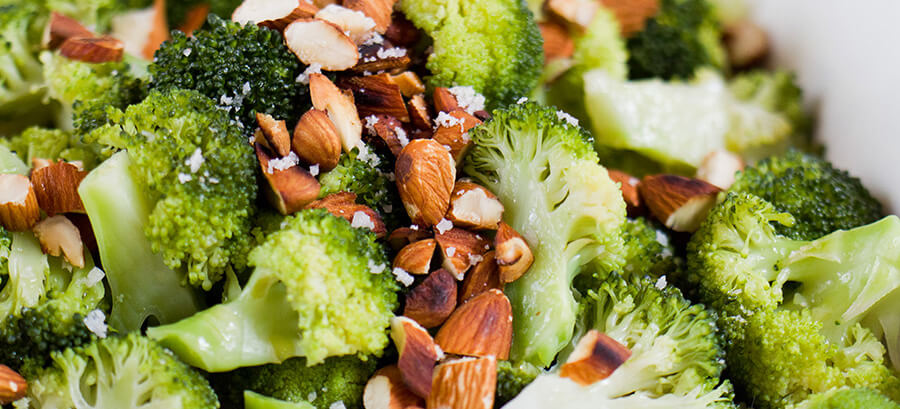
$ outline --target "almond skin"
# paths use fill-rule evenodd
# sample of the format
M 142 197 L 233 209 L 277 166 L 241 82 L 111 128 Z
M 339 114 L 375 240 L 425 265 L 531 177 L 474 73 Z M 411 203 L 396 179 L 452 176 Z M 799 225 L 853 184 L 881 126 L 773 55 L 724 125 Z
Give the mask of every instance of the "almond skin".
M 430 131 L 432 128 L 432 119 L 425 98 L 423 94 L 416 94 L 411 97 L 407 103 L 407 107 L 410 115 L 410 123 L 416 128 L 425 131 Z
M 411 120 L 399 87 L 390 78 L 388 74 L 380 74 L 352 78 L 346 81 L 353 93 L 355 102 L 360 116 L 365 117 L 372 115 L 384 115 L 391 116 L 405 123 Z
M 482 121 L 472 115 L 461 109 L 455 109 L 448 114 L 460 123 L 448 126 L 441 123 L 441 114 L 436 119 L 438 127 L 433 134 L 433 139 L 437 142 L 449 149 L 454 159 L 457 163 L 462 163 L 463 158 L 472 144 L 471 140 L 468 136 L 468 131 L 474 127 L 482 123 Z
M 409 98 L 419 94 L 425 93 L 426 89 L 425 85 L 416 73 L 411 71 L 405 71 L 399 74 L 391 76 L 391 80 L 400 87 L 401 92 L 403 96 Z
M 343 218 L 352 223 L 358 212 L 365 214 L 373 224 L 370 228 L 379 239 L 387 234 L 385 225 L 380 215 L 366 205 L 356 204 L 357 194 L 350 192 L 337 192 L 329 195 L 319 200 L 314 201 L 305 206 L 306 209 L 313 209 L 320 208 L 325 209 L 335 216 Z
M 564 58 L 568 58 L 573 55 L 575 47 L 574 42 L 570 36 L 568 30 L 560 24 L 550 21 L 543 22 L 538 25 L 544 40 L 544 50 L 545 56 L 548 61 L 553 59 Z
M 317 198 L 321 187 L 317 179 L 304 169 L 296 165 L 282 170 L 274 169 L 269 174 L 269 163 L 275 159 L 261 143 L 255 143 L 255 149 L 263 175 L 267 181 L 265 187 L 267 199 L 280 213 L 285 215 L 294 213 L 302 209 Z
M 45 29 L 42 40 L 43 47 L 50 50 L 55 50 L 67 39 L 75 37 L 93 37 L 94 33 L 89 30 L 76 20 L 53 10 L 51 13 L 49 21 Z
M 10 231 L 26 231 L 31 229 L 40 218 L 40 210 L 33 186 L 30 180 L 24 176 L 12 174 L 0 174 L 0 225 Z
M 424 406 L 424 400 L 409 390 L 403 382 L 401 373 L 399 369 L 396 365 L 391 365 L 380 369 L 370 378 L 366 385 L 363 397 L 363 404 L 365 409 L 405 409 L 416 406 Z
M 502 290 L 503 287 L 500 281 L 499 270 L 495 260 L 495 252 L 492 250 L 484 254 L 483 260 L 474 266 L 466 275 L 458 290 L 460 305 L 480 294 L 492 289 Z
M 438 87 L 434 89 L 433 98 L 434 107 L 437 112 L 450 112 L 460 108 L 456 97 L 450 92 L 448 88 L 442 87 Z
M 508 359 L 512 338 L 512 307 L 507 297 L 500 290 L 492 289 L 478 295 L 459 307 L 448 319 L 438 332 L 435 340 L 444 352 L 462 355 L 483 357 L 492 356 L 502 360 Z
M 268 146 L 274 150 L 279 157 L 285 157 L 290 153 L 291 145 L 291 138 L 284 120 L 277 120 L 269 114 L 261 113 L 256 113 L 256 120 L 262 132 L 268 143 Z
M 449 206 L 450 198 L 456 177 L 456 164 L 448 151 L 440 144 L 432 140 L 419 139 L 411 141 L 401 152 L 396 161 L 395 170 L 396 181 L 401 199 L 412 221 L 418 225 L 431 226 L 438 224 L 443 218 Z
M 443 354 L 427 331 L 420 325 L 408 317 L 401 316 L 392 318 L 391 325 L 391 337 L 396 345 L 399 354 L 398 365 L 403 381 L 412 392 L 423 398 L 427 397 L 431 391 L 433 370 L 436 362 L 442 358 Z
M 667 174 L 645 176 L 638 187 L 641 198 L 654 216 L 658 220 L 674 231 L 685 232 L 692 232 L 697 230 L 709 211 L 715 204 L 717 196 L 721 189 L 705 181 Z
M 355 147 L 361 139 L 362 133 L 362 125 L 352 94 L 344 94 L 332 81 L 322 74 L 313 73 L 309 75 L 310 98 L 315 109 L 326 112 L 340 137 L 344 151 L 349 152 Z
M 432 394 L 427 397 L 427 409 L 441 409 L 445 408 L 458 409 L 493 409 L 496 390 L 497 358 L 489 356 L 480 358 L 464 358 L 444 363 L 436 367 L 433 379 Z
M 401 132 L 405 136 L 406 132 L 403 127 L 402 123 L 394 117 L 385 115 L 375 115 L 374 124 L 371 116 L 366 118 L 367 127 L 370 132 L 374 131 L 375 135 L 383 142 L 395 157 L 399 155 L 405 145 L 400 139 Z
M 632 217 L 639 215 L 643 212 L 642 204 L 640 198 L 637 187 L 640 180 L 626 173 L 618 170 L 609 169 L 608 172 L 610 179 L 620 184 L 620 189 L 622 192 L 623 198 L 626 202 L 627 214 Z
M 398 252 L 393 261 L 393 266 L 398 267 L 414 275 L 423 275 L 428 274 L 437 243 L 434 239 L 425 239 L 408 244 Z
M 454 227 L 442 233 L 436 234 L 435 239 L 440 247 L 443 258 L 442 265 L 445 269 L 456 277 L 456 279 L 462 281 L 466 272 L 474 265 L 482 260 L 482 255 L 486 252 L 489 247 L 489 242 L 482 236 L 478 234 L 470 232 L 464 229 Z
M 321 172 L 326 172 L 336 167 L 339 162 L 341 153 L 341 139 L 337 130 L 325 111 L 313 109 L 303 115 L 295 127 L 293 136 L 291 140 L 291 146 L 303 162 L 312 165 L 318 164 Z
M 391 16 L 396 0 L 345 0 L 343 3 L 344 7 L 361 12 L 370 18 L 375 22 L 375 31 L 380 34 L 384 34 L 391 23 Z
M 27 384 L 25 379 L 20 375 L 7 366 L 0 364 L 0 405 L 6 405 L 25 397 L 27 390 Z
M 659 0 L 601 0 L 600 3 L 614 14 L 619 24 L 621 33 L 625 38 L 643 30 L 647 20 L 657 14 L 660 7 Z
M 400 227 L 390 233 L 387 239 L 389 245 L 396 251 L 398 251 L 407 245 L 418 241 L 427 239 L 432 237 L 431 233 L 425 229 L 419 228 L 414 229 L 409 227 Z
M 534 256 L 527 243 L 522 236 L 506 223 L 501 222 L 495 238 L 494 244 L 496 251 L 496 260 L 499 267 L 500 281 L 503 283 L 510 283 L 516 280 L 526 273 L 534 261 Z
M 413 319 L 425 328 L 434 328 L 444 323 L 457 306 L 457 283 L 454 277 L 444 269 L 440 269 L 429 274 L 425 280 L 410 291 L 406 296 L 406 303 L 404 308 L 403 315 Z
M 90 63 L 97 63 L 121 61 L 124 54 L 124 44 L 120 41 L 111 37 L 72 37 L 62 43 L 59 49 L 60 54 L 68 59 Z
M 284 30 L 284 39 L 287 46 L 298 58 L 302 62 L 307 65 L 315 63 L 321 65 L 322 69 L 330 71 L 340 71 L 348 69 L 356 65 L 359 59 L 359 54 L 356 44 L 338 27 L 331 23 L 321 20 L 302 18 L 291 22 Z
M 589 385 L 607 378 L 632 355 L 628 348 L 606 335 L 595 330 L 591 330 L 583 336 L 566 362 L 560 369 L 560 376 L 569 378 L 582 385 Z
M 38 168 L 32 172 L 31 179 L 36 197 L 41 208 L 50 216 L 61 213 L 84 213 L 84 207 L 77 190 L 82 180 L 86 177 L 87 173 L 73 164 L 57 161 Z
M 277 31 L 281 31 L 290 23 L 300 18 L 310 18 L 314 16 L 319 9 L 314 4 L 301 0 L 245 0 L 241 5 L 234 10 L 231 17 L 232 21 L 237 22 L 242 24 L 251 23 L 270 28 Z

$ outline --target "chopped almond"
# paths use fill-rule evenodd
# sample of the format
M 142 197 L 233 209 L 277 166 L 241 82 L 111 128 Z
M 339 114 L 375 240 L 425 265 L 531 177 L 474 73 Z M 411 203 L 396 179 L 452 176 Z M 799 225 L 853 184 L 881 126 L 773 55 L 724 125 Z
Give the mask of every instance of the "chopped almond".
M 506 283 L 510 283 L 518 279 L 527 272 L 534 260 L 533 254 L 524 238 L 506 223 L 501 222 L 494 241 L 496 252 L 496 261 L 499 267 L 500 277 L 501 282 Z
M 447 147 L 456 162 L 460 163 L 471 146 L 472 142 L 468 135 L 468 131 L 472 128 L 482 123 L 482 121 L 472 115 L 461 109 L 456 109 L 448 114 L 444 113 L 439 114 L 435 120 L 437 127 L 433 135 L 433 139 L 437 142 Z
M 416 275 L 423 275 L 428 274 L 437 243 L 434 239 L 426 239 L 413 242 L 405 246 L 398 252 L 393 261 L 393 266 L 401 268 L 411 274 Z
M 339 27 L 343 32 L 347 33 L 351 39 L 355 44 L 360 45 L 374 35 L 375 21 L 362 12 L 346 8 L 337 4 L 326 6 L 316 13 L 315 18 L 329 22 Z
M 642 199 L 656 219 L 674 231 L 685 232 L 695 232 L 716 202 L 716 198 L 721 189 L 705 181 L 674 175 L 651 175 L 643 178 L 638 187 Z
M 425 100 L 424 94 L 416 94 L 410 98 L 407 104 L 410 115 L 412 125 L 419 130 L 426 130 L 430 131 L 432 128 L 432 123 L 427 104 Z
M 356 44 L 337 26 L 326 21 L 305 18 L 295 20 L 284 29 L 284 40 L 290 50 L 306 65 L 319 64 L 322 69 L 330 71 L 340 71 L 348 69 L 356 65 L 359 59 L 359 55 Z
M 375 22 L 375 31 L 380 34 L 384 34 L 391 22 L 391 16 L 396 0 L 345 0 L 343 4 L 345 8 L 361 12 L 370 18 Z
M 414 223 L 428 227 L 436 225 L 441 222 L 449 206 L 450 197 L 456 177 L 456 165 L 450 153 L 440 144 L 432 140 L 419 139 L 411 141 L 401 152 L 396 161 L 395 169 L 396 181 L 400 197 L 410 217 Z
M 391 116 L 405 123 L 411 121 L 399 87 L 393 82 L 388 74 L 381 74 L 368 76 L 351 78 L 347 81 L 353 93 L 359 115 L 365 117 L 372 115 L 384 115 Z
M 427 230 L 423 228 L 418 228 L 414 229 L 409 227 L 400 227 L 391 232 L 387 239 L 387 240 L 393 250 L 398 251 L 407 245 L 422 240 L 427 239 L 432 237 L 431 233 Z
M 480 262 L 489 245 L 487 240 L 479 234 L 473 233 L 461 228 L 454 227 L 446 231 L 438 233 L 435 238 L 440 247 L 443 258 L 442 266 L 455 276 L 458 280 L 462 281 L 466 273 L 470 267 Z
M 446 352 L 460 355 L 486 357 L 491 356 L 503 360 L 508 359 L 512 338 L 513 321 L 512 308 L 509 299 L 499 290 L 491 289 L 474 297 L 454 311 L 438 332 L 434 341 Z
M 317 110 L 325 111 L 337 130 L 345 151 L 350 152 L 360 142 L 362 134 L 362 124 L 359 118 L 358 112 L 352 96 L 344 93 L 328 79 L 325 75 L 314 73 L 309 75 L 310 97 L 313 105 Z
M 561 58 L 570 58 L 574 53 L 575 45 L 566 27 L 551 21 L 539 23 L 539 27 L 544 41 L 543 45 L 546 61 Z
M 560 376 L 569 378 L 582 385 L 586 386 L 607 378 L 631 356 L 631 351 L 626 347 L 610 337 L 595 330 L 591 330 L 581 338 L 567 361 L 560 369 Z
M 407 134 L 403 127 L 402 123 L 394 117 L 386 115 L 375 115 L 366 117 L 366 125 L 369 130 L 374 132 L 375 134 L 391 152 L 394 156 L 398 156 L 402 150 L 409 141 Z M 401 135 L 403 138 L 401 141 Z
M 415 406 L 424 406 L 424 400 L 416 395 L 410 390 L 404 384 L 400 370 L 396 365 L 391 365 L 380 369 L 370 378 L 366 385 L 363 397 L 363 405 L 365 409 L 408 409 Z
M 288 163 L 281 164 L 286 159 L 280 158 L 277 166 L 274 158 L 262 144 L 256 143 L 255 150 L 264 176 L 268 183 L 265 186 L 267 200 L 282 214 L 291 214 L 303 209 L 308 204 L 315 200 L 318 196 L 321 188 L 317 179 L 304 169 L 297 165 Z
M 356 203 L 357 194 L 350 192 L 339 192 L 328 195 L 324 198 L 312 202 L 305 206 L 308 209 L 313 209 L 320 208 L 325 209 L 335 216 L 344 218 L 356 227 L 366 227 L 373 231 L 378 238 L 383 237 L 386 233 L 386 227 L 379 214 L 367 206 Z
M 433 92 L 434 107 L 437 112 L 450 112 L 460 108 L 457 100 L 455 96 L 448 88 L 442 87 L 436 87 Z
M 632 217 L 640 214 L 643 212 L 642 205 L 637 188 L 640 180 L 624 172 L 611 169 L 608 172 L 610 179 L 620 184 L 620 189 L 627 207 L 627 214 Z
M 90 63 L 99 63 L 121 61 L 124 54 L 124 44 L 120 41 L 111 37 L 73 37 L 63 42 L 59 49 L 60 55 L 72 60 L 80 61 Z
M 736 174 L 744 169 L 745 164 L 741 157 L 733 153 L 722 150 L 716 150 L 708 154 L 698 168 L 696 174 L 697 179 L 703 180 L 724 190 L 728 190 L 735 181 Z
M 34 170 L 31 175 L 31 180 L 34 187 L 34 192 L 41 209 L 49 215 L 72 212 L 83 213 L 85 210 L 77 190 L 82 180 L 86 177 L 87 173 L 72 164 L 59 161 Z
M 27 387 L 26 380 L 20 375 L 7 366 L 0 364 L 0 405 L 6 405 L 26 397 Z
M 303 115 L 295 127 L 291 145 L 301 160 L 310 165 L 318 165 L 321 172 L 330 171 L 338 165 L 341 153 L 341 139 L 336 128 L 325 112 L 317 109 L 312 109 Z
M 391 75 L 392 81 L 399 87 L 401 92 L 405 97 L 409 98 L 419 94 L 423 94 L 426 90 L 424 83 L 421 80 L 418 75 L 411 71 L 405 71 L 396 75 Z
M 739 68 L 744 68 L 752 66 L 763 61 L 769 52 L 769 41 L 766 32 L 759 26 L 748 20 L 742 20 L 725 28 L 724 42 L 730 64 L 734 67 Z
M 643 30 L 647 21 L 658 13 L 660 7 L 659 0 L 601 0 L 600 3 L 614 14 L 619 24 L 621 33 L 625 38 Z
M 595 0 L 547 0 L 545 4 L 547 10 L 567 23 L 579 28 L 583 30 L 588 28 L 601 5 Z
M 497 379 L 497 358 L 489 356 L 480 358 L 463 358 L 438 365 L 433 376 L 432 392 L 427 399 L 427 409 L 490 409 L 494 407 Z
M 93 37 L 94 33 L 89 30 L 74 19 L 54 11 L 51 13 L 49 21 L 45 29 L 42 39 L 42 46 L 47 49 L 54 50 L 58 48 L 65 40 L 75 37 Z
M 414 320 L 426 328 L 434 328 L 443 324 L 457 306 L 457 283 L 453 276 L 443 268 L 431 273 L 419 284 L 408 293 L 405 298 L 406 302 L 404 308 L 403 315 Z
M 283 30 L 286 26 L 295 20 L 302 18 L 312 18 L 318 12 L 318 6 L 304 0 L 244 0 L 242 4 L 235 9 L 231 17 L 232 21 L 243 24 L 250 23 L 270 28 L 279 31 Z
M 396 46 L 408 47 L 412 47 L 419 41 L 421 34 L 418 28 L 401 13 L 394 13 L 394 14 L 389 26 L 384 34 L 385 39 Z
M 210 5 L 207 3 L 202 3 L 193 6 L 187 11 L 182 23 L 176 28 L 189 36 L 191 36 L 193 32 L 200 29 L 206 22 L 210 9 Z
M 169 28 L 166 16 L 166 0 L 154 0 L 152 21 L 150 30 L 145 43 L 142 49 L 141 55 L 148 60 L 152 60 L 156 51 L 165 41 L 169 40 Z
M 272 148 L 278 156 L 282 157 L 289 156 L 291 145 L 291 138 L 284 120 L 277 120 L 269 114 L 261 113 L 256 113 L 256 118 L 263 135 L 268 142 L 268 146 Z
M 458 181 L 453 190 L 447 217 L 454 225 L 474 229 L 496 229 L 501 221 L 504 210 L 503 205 L 495 195 L 482 186 L 470 182 Z
M 407 317 L 399 316 L 391 319 L 391 336 L 397 348 L 399 354 L 398 365 L 403 381 L 412 392 L 423 398 L 429 395 L 432 385 L 432 375 L 435 364 L 443 355 L 426 329 L 413 320 Z
M 0 225 L 10 231 L 28 231 L 40 218 L 40 210 L 33 186 L 30 180 L 24 176 L 13 174 L 0 174 Z
M 33 232 L 40 242 L 43 252 L 52 256 L 58 257 L 61 255 L 72 265 L 79 268 L 85 267 L 84 247 L 79 230 L 67 217 L 60 215 L 50 217 L 39 222 L 33 227 Z
M 483 260 L 474 266 L 466 275 L 458 290 L 459 296 L 459 305 L 463 304 L 472 298 L 491 289 L 503 290 L 499 275 L 499 270 L 495 260 L 495 252 L 492 250 L 484 254 Z

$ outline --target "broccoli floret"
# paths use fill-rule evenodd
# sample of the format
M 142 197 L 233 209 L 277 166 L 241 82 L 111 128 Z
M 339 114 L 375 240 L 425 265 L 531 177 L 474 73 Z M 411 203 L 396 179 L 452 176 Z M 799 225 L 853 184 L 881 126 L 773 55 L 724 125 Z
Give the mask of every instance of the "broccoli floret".
M 296 81 L 297 76 L 303 72 L 304 68 L 295 55 L 287 49 L 279 32 L 251 24 L 244 26 L 210 15 L 207 27 L 197 31 L 190 37 L 178 31 L 172 32 L 172 39 L 164 43 L 155 54 L 154 62 L 149 68 L 152 79 L 151 88 L 161 90 L 177 88 L 194 90 L 214 100 L 242 124 L 245 133 L 249 135 L 257 128 L 255 112 L 268 113 L 276 118 L 294 121 L 309 107 L 308 88 Z
M 522 278 L 506 286 L 506 292 L 512 303 L 515 323 L 511 360 L 526 361 L 543 367 L 548 366 L 572 336 L 577 308 L 572 286 L 573 278 L 586 271 L 587 264 L 602 263 L 611 271 L 623 265 L 621 227 L 625 220 L 625 205 L 618 187 L 609 177 L 605 168 L 597 164 L 597 158 L 584 131 L 567 123 L 557 111 L 532 103 L 522 103 L 493 113 L 493 118 L 470 132 L 475 145 L 467 156 L 464 168 L 468 175 L 497 195 L 505 206 L 504 221 L 522 234 L 531 247 L 535 257 L 534 264 Z
M 725 52 L 720 43 L 720 30 L 714 8 L 705 0 L 661 0 L 658 14 L 646 21 L 645 28 L 628 39 L 627 46 L 630 57 L 628 61 L 629 74 L 632 79 L 639 79 L 655 77 L 665 79 L 679 78 L 688 79 L 692 77 L 698 68 L 705 66 L 722 67 L 725 63 Z
M 244 391 L 243 395 L 244 403 L 244 409 L 313 409 L 316 407 L 306 402 L 291 402 L 261 395 L 251 391 Z
M 730 80 L 729 85 L 731 92 L 739 99 L 759 106 L 771 112 L 779 113 L 791 123 L 793 132 L 791 141 L 794 146 L 812 148 L 811 143 L 813 120 L 804 107 L 803 92 L 796 82 L 796 76 L 791 72 L 782 70 L 776 71 L 757 70 L 739 74 Z
M 377 153 L 372 153 L 378 158 L 368 161 L 358 160 L 359 152 L 357 147 L 351 152 L 343 154 L 337 166 L 333 169 L 319 176 L 320 190 L 320 198 L 336 193 L 344 191 L 356 193 L 360 203 L 368 206 L 383 216 L 384 222 L 389 230 L 406 224 L 408 220 L 405 210 L 402 206 L 397 205 L 400 201 L 395 183 L 387 175 L 393 171 L 393 161 L 387 160 L 385 156 Z
M 530 93 L 535 87 L 543 65 L 542 37 L 531 13 L 524 2 L 517 0 L 467 0 L 458 2 L 418 0 L 401 0 L 397 6 L 413 24 L 433 39 L 433 51 L 429 57 L 426 66 L 432 75 L 426 80 L 432 87 L 473 86 L 475 90 L 485 96 L 488 107 L 492 109 L 513 103 L 519 98 Z
M 858 388 L 854 389 L 842 388 L 814 395 L 805 401 L 791 408 L 792 409 L 900 409 L 900 404 L 892 401 L 885 396 L 874 390 L 865 388 Z
M 51 118 L 49 110 L 42 109 L 44 93 L 42 69 L 38 54 L 40 47 L 41 32 L 46 22 L 47 16 L 37 1 L 24 0 L 15 4 L 0 5 L 0 136 L 16 134 L 28 126 L 47 123 Z
M 362 360 L 354 356 L 329 357 L 321 363 L 313 366 L 307 366 L 307 360 L 303 358 L 295 358 L 289 359 L 280 364 L 273 364 L 244 368 L 216 376 L 214 384 L 224 399 L 239 405 L 242 391 L 248 390 L 266 396 L 293 403 L 308 403 L 318 409 L 328 409 L 338 402 L 342 402 L 346 408 L 362 408 L 362 397 L 366 383 L 376 369 L 376 361 L 371 358 Z
M 255 269 L 239 297 L 225 304 L 220 304 L 174 324 L 148 329 L 148 335 L 172 349 L 188 363 L 211 372 L 221 372 L 241 367 L 280 362 L 293 357 L 305 356 L 307 365 L 317 365 L 330 356 L 357 354 L 361 357 L 380 353 L 388 344 L 386 329 L 397 305 L 398 285 L 390 274 L 384 250 L 369 230 L 352 228 L 348 221 L 331 215 L 324 209 L 302 211 L 285 219 L 280 230 L 272 234 L 249 254 L 249 263 Z
M 52 354 L 52 366 L 45 368 L 31 368 L 24 374 L 28 380 L 28 408 L 85 408 L 106 409 L 130 407 L 162 407 L 176 409 L 214 409 L 220 407 L 216 396 L 206 380 L 202 375 L 179 360 L 169 351 L 152 341 L 136 333 L 123 337 L 111 337 L 97 340 L 89 344 Z
M 770 203 L 748 193 L 730 193 L 723 202 L 715 207 L 688 244 L 688 281 L 700 288 L 701 298 L 719 311 L 727 339 L 727 359 L 732 379 L 747 398 L 763 408 L 776 408 L 801 401 L 811 394 L 842 386 L 878 388 L 895 399 L 899 398 L 900 380 L 885 364 L 885 347 L 879 340 L 884 339 L 895 368 L 900 360 L 896 339 L 900 331 L 897 320 L 891 318 L 900 304 L 900 280 L 896 273 L 900 264 L 896 256 L 900 251 L 900 218 L 891 216 L 869 225 L 846 231 L 838 231 L 814 241 L 801 241 L 778 235 L 772 222 L 790 225 L 795 222 L 790 214 L 777 212 Z
M 102 272 L 94 270 L 90 255 L 86 254 L 84 267 L 80 268 L 67 265 L 60 258 L 44 255 L 36 238 L 29 232 L 8 233 L 0 228 L 0 277 L 7 276 L 0 284 L 0 363 L 18 368 L 25 360 L 34 360 L 36 364 L 44 364 L 50 352 L 82 344 L 90 340 L 94 336 L 84 323 L 84 319 L 93 310 L 106 310 L 104 300 L 105 291 Z
M 107 155 L 101 147 L 82 142 L 81 138 L 73 133 L 57 129 L 51 129 L 31 127 L 14 137 L 7 139 L 0 139 L 0 145 L 5 145 L 19 157 L 25 163 L 31 164 L 33 159 L 37 158 L 53 160 L 61 159 L 67 161 L 80 161 L 86 170 L 91 170 Z
M 495 402 L 495 407 L 500 407 L 513 399 L 526 387 L 536 379 L 543 371 L 539 368 L 526 362 L 514 363 L 506 360 L 497 362 L 497 380 Z
M 821 158 L 792 150 L 784 155 L 765 159 L 753 166 L 746 168 L 738 174 L 734 185 L 730 188 L 730 192 L 746 192 L 760 197 L 771 203 L 778 211 L 790 213 L 797 221 L 791 226 L 776 223 L 776 232 L 794 239 L 812 240 L 837 230 L 859 227 L 876 221 L 882 217 L 883 211 L 881 203 L 871 196 L 860 180 L 842 170 L 836 169 L 827 161 Z

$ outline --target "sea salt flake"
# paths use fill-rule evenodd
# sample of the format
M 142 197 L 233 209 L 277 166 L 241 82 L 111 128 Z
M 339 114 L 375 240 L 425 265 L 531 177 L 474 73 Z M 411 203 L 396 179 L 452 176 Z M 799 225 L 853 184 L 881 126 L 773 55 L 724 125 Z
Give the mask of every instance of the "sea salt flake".
M 316 176 L 320 173 L 320 166 L 317 164 L 313 165 L 311 165 L 309 169 L 310 174 L 315 177 Z
M 195 173 L 198 171 L 205 161 L 200 147 L 197 147 L 186 163 L 190 169 L 191 173 Z
M 448 89 L 455 97 L 458 105 L 470 114 L 474 114 L 475 112 L 485 110 L 485 97 L 474 90 L 473 86 L 456 86 Z
M 574 127 L 578 127 L 579 126 L 579 122 L 576 118 L 569 114 L 559 109 L 556 113 L 559 120 L 565 121 L 566 122 L 570 125 Z
M 392 48 L 381 48 L 376 52 L 376 56 L 380 59 L 395 58 L 399 58 L 404 56 L 407 54 L 407 50 L 404 48 L 394 47 Z
M 394 267 L 391 273 L 396 277 L 397 281 L 401 282 L 405 287 L 409 287 L 414 281 L 414 277 L 407 272 L 403 269 L 399 267 Z
M 310 74 L 317 73 L 321 73 L 322 65 L 318 63 L 311 63 L 296 79 L 297 83 L 305 84 L 309 84 L 309 78 Z
M 656 281 L 655 286 L 657 289 L 662 290 L 667 286 L 667 280 L 665 275 L 663 275 Z
M 295 152 L 291 151 L 288 156 L 271 160 L 268 162 L 267 173 L 272 174 L 276 170 L 282 171 L 290 168 L 299 164 L 299 158 Z
M 350 225 L 355 228 L 367 228 L 374 231 L 375 225 L 370 216 L 363 211 L 355 211 Z
M 439 234 L 443 234 L 447 231 L 453 228 L 453 223 L 449 220 L 445 218 L 441 218 L 443 219 L 434 227 L 438 230 Z
M 106 318 L 105 314 L 100 309 L 96 309 L 89 312 L 83 320 L 85 327 L 100 338 L 106 338 L 108 330 L 108 327 L 105 322 Z

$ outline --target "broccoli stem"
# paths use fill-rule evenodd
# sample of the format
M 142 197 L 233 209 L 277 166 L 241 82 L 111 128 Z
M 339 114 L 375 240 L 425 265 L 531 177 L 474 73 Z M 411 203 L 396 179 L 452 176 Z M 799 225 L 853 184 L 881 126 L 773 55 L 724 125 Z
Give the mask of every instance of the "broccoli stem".
M 293 402 L 285 401 L 259 394 L 252 391 L 246 390 L 243 395 L 245 404 L 244 409 L 315 409 L 314 406 L 306 402 Z

